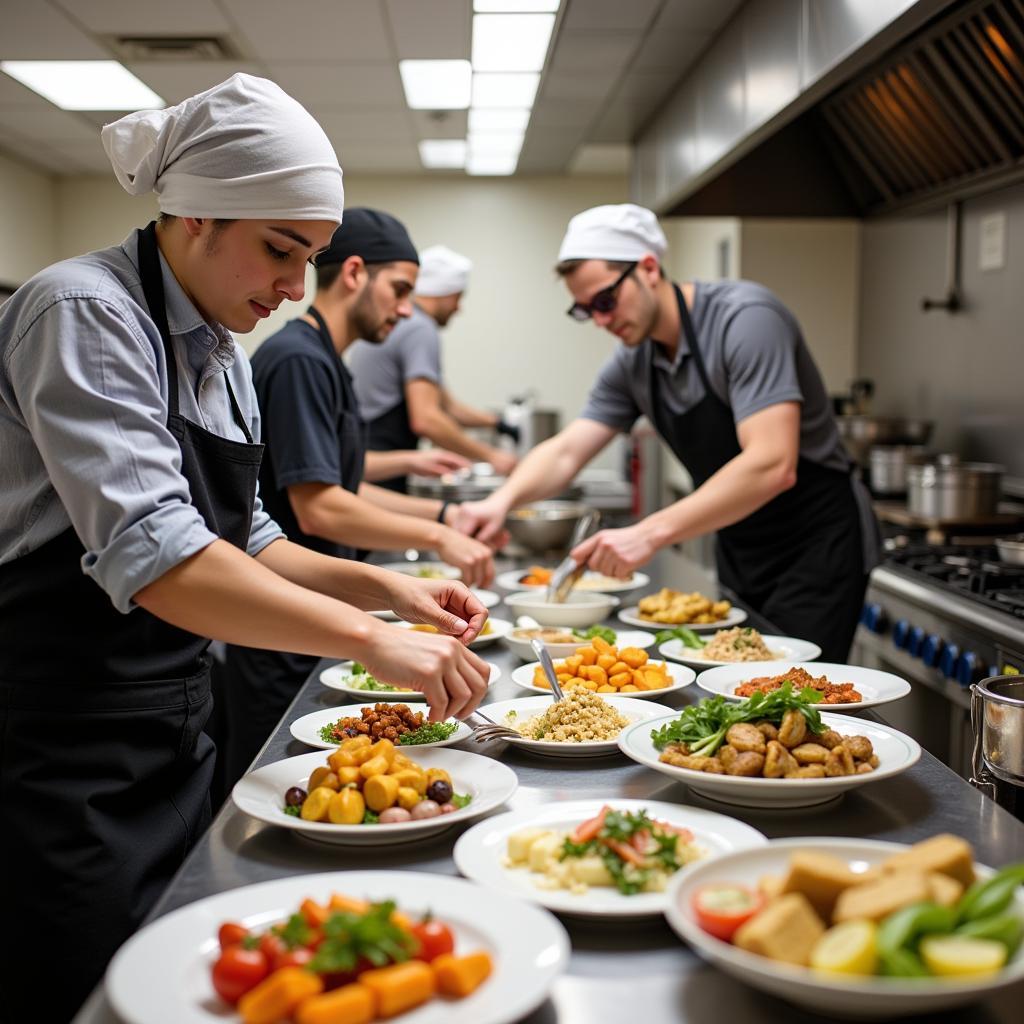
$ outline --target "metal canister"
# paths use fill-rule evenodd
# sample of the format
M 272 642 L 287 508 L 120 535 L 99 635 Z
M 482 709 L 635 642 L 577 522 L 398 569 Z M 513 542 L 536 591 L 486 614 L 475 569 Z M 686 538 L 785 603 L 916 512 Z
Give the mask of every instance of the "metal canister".
M 908 506 L 911 513 L 928 518 L 963 521 L 990 517 L 996 512 L 1000 496 L 1004 467 L 992 464 L 976 463 L 946 464 L 940 462 L 911 465 L 907 468 Z
M 1024 791 L 1024 675 L 1004 675 L 987 678 L 971 687 L 971 716 L 974 738 L 971 783 L 995 798 L 1000 783 L 1008 784 Z

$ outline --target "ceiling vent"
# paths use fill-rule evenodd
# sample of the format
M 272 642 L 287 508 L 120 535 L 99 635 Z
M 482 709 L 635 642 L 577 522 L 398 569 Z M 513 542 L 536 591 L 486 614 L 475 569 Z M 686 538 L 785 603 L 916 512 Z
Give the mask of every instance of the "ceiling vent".
M 129 36 L 125 37 L 108 37 L 108 41 L 121 62 L 130 63 L 153 61 L 189 62 L 233 60 L 239 57 L 237 50 L 225 38 L 210 36 Z

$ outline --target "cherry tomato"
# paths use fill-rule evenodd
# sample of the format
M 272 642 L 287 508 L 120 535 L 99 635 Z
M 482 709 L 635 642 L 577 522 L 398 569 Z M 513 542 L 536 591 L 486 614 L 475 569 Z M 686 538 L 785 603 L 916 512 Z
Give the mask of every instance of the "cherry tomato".
M 258 948 L 266 958 L 269 964 L 273 964 L 277 958 L 287 952 L 287 947 L 283 940 L 275 933 L 269 931 L 260 936 Z
M 429 963 L 442 954 L 452 953 L 454 949 L 454 941 L 451 931 L 446 925 L 439 921 L 431 919 L 426 919 L 413 925 L 410 931 L 419 943 L 419 950 L 416 954 L 416 958 Z
M 699 926 L 711 935 L 728 942 L 741 925 L 758 913 L 764 904 L 763 897 L 757 892 L 743 885 L 723 883 L 705 885 L 692 895 L 692 907 Z
M 269 964 L 265 955 L 259 950 L 248 950 L 240 945 L 234 945 L 224 951 L 213 967 L 212 976 L 212 983 L 219 996 L 227 1002 L 233 1005 L 247 992 L 264 979 L 269 974 Z
M 298 947 L 293 949 L 285 951 L 276 957 L 273 962 L 273 970 L 278 970 L 284 967 L 303 967 L 313 959 L 314 951 L 310 949 L 302 947 Z
M 249 934 L 249 930 L 237 922 L 227 922 L 220 926 L 218 934 L 218 939 L 222 951 L 232 946 L 240 944 Z

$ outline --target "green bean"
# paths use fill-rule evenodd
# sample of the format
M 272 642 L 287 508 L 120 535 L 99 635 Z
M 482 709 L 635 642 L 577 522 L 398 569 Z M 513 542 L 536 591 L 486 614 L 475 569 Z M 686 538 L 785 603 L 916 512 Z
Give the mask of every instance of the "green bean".
M 880 956 L 885 957 L 909 948 L 919 936 L 928 933 L 944 933 L 952 931 L 955 921 L 954 909 L 929 902 L 922 902 L 905 907 L 886 917 L 879 926 L 876 942 Z
M 962 897 L 957 906 L 958 919 L 962 922 L 976 920 L 1000 914 L 1007 909 L 1013 899 L 1016 888 L 1024 882 L 1024 863 L 1019 863 L 1004 868 L 985 881 L 975 882 Z

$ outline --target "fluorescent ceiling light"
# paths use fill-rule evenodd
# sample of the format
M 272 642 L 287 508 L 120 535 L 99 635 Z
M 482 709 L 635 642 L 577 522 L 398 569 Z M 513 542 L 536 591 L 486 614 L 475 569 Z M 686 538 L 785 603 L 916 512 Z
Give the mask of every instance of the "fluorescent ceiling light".
M 470 134 L 503 134 L 524 133 L 530 117 L 530 109 L 486 109 L 471 107 L 468 113 L 468 129 Z
M 421 140 L 418 145 L 421 162 L 425 168 L 435 169 L 442 168 L 461 168 L 465 167 L 467 145 L 465 140 L 459 139 L 440 139 L 436 140 Z
M 399 68 L 408 106 L 412 109 L 438 110 L 445 109 L 467 109 L 470 103 L 472 74 L 470 63 L 464 60 L 400 60 Z
M 554 14 L 478 14 L 473 17 L 472 50 L 472 62 L 474 71 L 515 72 L 539 72 L 543 66 L 554 22 Z
M 474 0 L 474 12 L 479 13 L 519 13 L 542 12 L 557 12 L 561 0 Z
M 117 111 L 130 111 L 165 107 L 165 101 L 117 61 L 0 61 L 1 70 L 59 107 L 66 110 Z
M 516 134 L 472 134 L 468 137 L 469 157 L 485 155 L 518 155 L 523 143 L 523 133 Z
M 469 175 L 511 175 L 515 171 L 517 163 L 517 156 L 475 156 L 471 154 L 467 161 L 466 170 Z
M 472 106 L 484 108 L 528 108 L 532 107 L 539 84 L 539 72 L 524 73 L 474 73 L 472 84 Z

